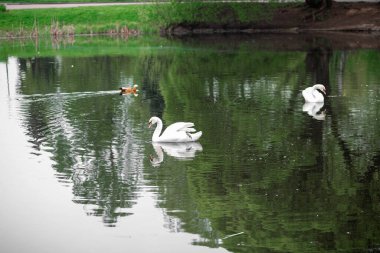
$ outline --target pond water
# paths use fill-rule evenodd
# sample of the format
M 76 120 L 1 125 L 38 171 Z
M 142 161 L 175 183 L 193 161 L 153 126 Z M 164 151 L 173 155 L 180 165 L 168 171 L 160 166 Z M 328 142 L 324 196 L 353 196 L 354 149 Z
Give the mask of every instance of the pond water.
M 350 48 L 323 37 L 305 36 L 251 36 L 213 36 L 181 39 L 145 38 L 120 39 L 96 37 L 83 37 L 62 41 L 3 41 L 0 47 L 0 174 L 0 248 L 1 252 L 287 252 L 380 252 L 380 50 L 371 46 Z M 178 121 L 191 121 L 204 134 L 198 142 L 183 144 L 151 144 L 152 129 L 148 128 L 148 119 L 155 115 L 162 118 L 165 126 Z M 300 91 L 316 83 L 324 83 L 328 94 L 324 104 L 305 104 Z M 137 94 L 119 95 L 118 87 L 138 84 Z

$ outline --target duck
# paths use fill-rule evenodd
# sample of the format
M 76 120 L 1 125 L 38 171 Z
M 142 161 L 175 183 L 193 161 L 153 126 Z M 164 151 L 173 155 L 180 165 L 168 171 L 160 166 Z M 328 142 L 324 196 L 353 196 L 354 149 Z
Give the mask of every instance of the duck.
M 137 89 L 138 85 L 134 85 L 130 87 L 121 87 L 119 88 L 120 92 L 120 95 L 127 94 L 134 94 L 135 96 L 139 95 L 137 94 L 138 90 Z
M 324 95 L 326 95 L 326 89 L 324 85 L 322 84 L 316 84 L 311 87 L 309 87 L 303 90 L 302 93 L 303 96 L 305 100 L 305 102 L 319 103 L 324 102 Z
M 157 124 L 157 125 L 152 136 L 152 142 L 193 142 L 198 140 L 202 135 L 202 131 L 197 132 L 194 128 L 194 123 L 190 122 L 177 122 L 170 125 L 162 132 L 163 126 L 162 120 L 158 117 L 154 116 L 149 119 L 148 125 L 149 129 L 152 125 Z

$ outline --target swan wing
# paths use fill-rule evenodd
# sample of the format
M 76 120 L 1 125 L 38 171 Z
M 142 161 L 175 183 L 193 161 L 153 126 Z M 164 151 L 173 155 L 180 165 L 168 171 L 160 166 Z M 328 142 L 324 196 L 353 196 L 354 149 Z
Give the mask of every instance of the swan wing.
M 310 99 L 313 95 L 312 96 L 313 88 L 314 87 L 309 87 L 305 89 L 302 91 L 302 94 L 305 100 L 307 101 L 311 100 Z
M 179 122 L 175 123 L 169 126 L 168 128 L 176 129 L 176 131 L 182 131 L 187 128 L 195 126 L 194 125 L 194 123 L 190 122 Z
M 177 122 L 168 126 L 165 130 L 163 134 L 174 134 L 174 133 L 183 131 L 184 132 L 188 132 L 188 130 L 186 129 L 192 128 L 194 125 L 194 123 L 188 122 Z
M 302 91 L 302 94 L 306 102 L 324 102 L 324 98 L 323 95 L 316 90 L 312 87 L 309 87 Z
M 162 142 L 190 142 L 198 140 L 202 134 L 202 132 L 193 133 L 196 131 L 193 127 L 194 127 L 194 123 L 188 122 L 178 122 L 172 124 L 165 129 L 165 130 L 159 138 L 161 143 Z

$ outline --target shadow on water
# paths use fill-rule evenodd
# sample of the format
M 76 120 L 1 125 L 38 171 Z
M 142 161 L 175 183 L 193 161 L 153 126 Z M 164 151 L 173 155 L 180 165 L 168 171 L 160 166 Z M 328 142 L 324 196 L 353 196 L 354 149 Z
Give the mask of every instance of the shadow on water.
M 134 205 L 141 189 L 153 185 L 158 207 L 164 211 L 167 218 L 165 226 L 174 232 L 184 231 L 200 235 L 201 239 L 192 243 L 212 247 L 223 247 L 232 252 L 353 252 L 370 250 L 380 246 L 380 221 L 378 217 L 380 132 L 379 68 L 380 64 L 379 40 L 377 35 L 329 34 L 315 36 L 308 34 L 289 35 L 215 36 L 178 38 L 147 43 L 134 52 L 121 49 L 117 54 L 88 54 L 80 57 L 51 55 L 42 57 L 20 57 L 15 65 L 19 70 L 18 98 L 21 102 L 21 117 L 35 154 L 43 155 L 42 151 L 50 153 L 59 181 L 73 187 L 73 201 L 84 206 L 88 215 L 101 216 L 106 226 L 115 226 L 121 217 L 134 215 L 129 210 Z M 151 133 L 146 126 L 147 120 L 154 115 L 163 118 L 165 125 L 178 121 L 192 121 L 204 134 L 198 144 L 180 145 L 151 145 Z M 316 83 L 324 83 L 329 93 L 324 104 L 307 107 L 300 94 L 301 90 Z M 123 84 L 139 84 L 142 93 L 137 97 L 117 96 L 117 88 Z M 108 47 L 113 43 L 106 39 Z M 90 45 L 80 44 L 85 49 Z

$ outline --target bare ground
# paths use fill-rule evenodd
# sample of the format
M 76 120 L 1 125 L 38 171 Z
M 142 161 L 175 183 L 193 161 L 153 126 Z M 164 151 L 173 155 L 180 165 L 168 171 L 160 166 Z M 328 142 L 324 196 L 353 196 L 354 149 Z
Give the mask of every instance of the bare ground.
M 260 23 L 257 25 L 265 28 L 266 26 L 271 28 L 282 27 L 290 29 L 309 30 L 340 31 L 376 31 L 380 32 L 380 3 L 365 3 L 363 2 L 351 3 L 333 2 L 332 7 L 318 14 L 317 11 L 305 6 L 300 6 L 292 8 L 279 9 L 270 23 Z
M 380 3 L 373 3 L 357 2 L 353 3 L 343 2 L 333 2 L 331 8 L 323 11 L 319 12 L 302 4 L 278 9 L 273 15 L 272 19 L 261 20 L 248 24 L 230 24 L 226 25 L 204 24 L 181 24 L 169 27 L 161 32 L 165 33 L 179 35 L 191 34 L 214 33 L 233 33 L 237 32 L 250 33 L 266 32 L 291 33 L 316 31 L 323 32 L 329 31 L 350 32 L 371 32 L 380 33 Z

